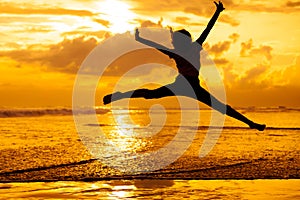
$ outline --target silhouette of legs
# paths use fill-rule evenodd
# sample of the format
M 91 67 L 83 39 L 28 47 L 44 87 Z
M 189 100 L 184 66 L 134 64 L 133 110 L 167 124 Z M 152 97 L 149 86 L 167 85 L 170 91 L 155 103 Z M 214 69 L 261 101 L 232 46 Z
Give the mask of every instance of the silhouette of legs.
M 226 105 L 221 102 L 212 95 L 207 91 L 199 85 L 199 87 L 194 88 L 197 96 L 197 100 L 201 101 L 202 102 L 216 110 L 220 112 L 238 120 L 245 123 L 246 124 L 252 129 L 256 129 L 260 131 L 262 131 L 265 129 L 266 125 L 262 124 L 258 124 L 250 120 L 246 117 L 234 109 L 229 105 Z
M 129 91 L 124 93 L 118 92 L 112 94 L 106 95 L 103 99 L 104 105 L 114 101 L 126 98 L 140 98 L 151 99 L 160 98 L 168 96 L 176 96 L 168 87 L 179 88 L 179 90 L 176 90 L 176 95 L 185 96 L 193 98 L 199 101 L 204 103 L 214 109 L 220 112 L 247 124 L 251 129 L 256 129 L 262 131 L 265 129 L 266 125 L 262 124 L 258 124 L 250 120 L 246 117 L 237 111 L 232 108 L 232 107 L 221 102 L 199 85 L 199 81 L 196 77 L 196 79 L 192 79 L 188 80 L 189 84 L 193 87 L 194 92 L 193 94 L 188 92 L 184 88 L 183 82 L 178 81 L 178 82 L 175 81 L 174 83 L 167 86 L 163 86 L 159 88 L 153 90 L 147 89 L 140 89 Z M 195 96 L 196 93 L 196 98 Z
M 122 95 L 122 93 L 121 92 L 117 92 L 112 94 L 106 95 L 103 99 L 104 106 L 105 105 L 111 103 L 111 102 L 119 100 L 123 98 Z
M 166 86 L 162 86 L 162 87 L 153 90 L 147 89 L 140 89 L 129 91 L 124 93 L 118 92 L 112 94 L 106 95 L 103 99 L 103 101 L 104 105 L 105 105 L 112 102 L 113 101 L 115 101 L 126 98 L 140 98 L 151 99 L 160 98 L 168 96 L 174 96 L 174 93 L 169 90 Z

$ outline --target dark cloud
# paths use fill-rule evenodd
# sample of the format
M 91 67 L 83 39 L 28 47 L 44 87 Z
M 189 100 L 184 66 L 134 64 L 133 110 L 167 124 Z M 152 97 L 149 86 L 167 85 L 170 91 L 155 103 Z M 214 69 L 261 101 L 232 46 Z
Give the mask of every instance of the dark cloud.
M 253 45 L 253 41 L 251 38 L 249 41 L 243 42 L 241 44 L 241 48 L 240 55 L 243 57 L 251 56 L 256 55 L 263 55 L 267 58 L 266 59 L 270 61 L 272 58 L 271 50 L 272 52 L 273 48 L 271 46 L 265 45 L 261 45 L 258 47 L 254 47 Z
M 292 2 L 293 1 L 288 1 L 286 4 L 286 6 L 291 7 L 296 7 L 300 6 L 300 1 Z
M 84 37 L 80 37 L 72 40 L 66 39 L 60 43 L 59 44 L 50 46 L 50 48 L 47 56 L 43 57 L 40 58 L 42 63 L 44 62 L 47 66 L 49 66 L 55 70 L 56 71 L 61 71 L 71 73 L 76 73 L 80 65 L 84 59 L 90 52 L 91 50 L 97 46 L 97 42 L 94 38 L 86 39 Z
M 92 37 L 83 36 L 73 39 L 68 39 L 66 38 L 61 42 L 52 45 L 46 46 L 47 50 L 37 50 L 39 45 L 30 46 L 26 49 L 15 50 L 11 51 L 4 51 L 0 52 L 0 55 L 4 57 L 9 57 L 17 62 L 16 66 L 24 66 L 25 64 L 40 67 L 46 71 L 54 71 L 66 73 L 76 73 L 83 61 L 88 55 L 98 44 L 97 40 Z M 120 76 L 136 66 L 152 63 L 157 63 L 168 66 L 174 66 L 174 62 L 165 55 L 155 49 L 144 46 L 143 50 L 140 50 L 129 52 L 123 55 L 121 54 L 108 66 L 102 66 L 106 67 L 105 76 Z M 126 47 L 132 47 L 133 50 L 137 46 L 141 47 L 141 44 L 135 41 L 133 35 L 128 32 L 124 34 L 117 34 L 111 39 L 105 40 L 106 46 L 105 54 L 118 55 L 118 52 L 122 52 L 122 49 Z M 151 35 L 151 29 L 145 29 L 141 28 L 141 36 L 152 39 L 156 42 L 160 43 L 170 37 L 168 30 L 158 31 L 163 29 L 155 29 Z M 145 68 L 140 75 L 148 74 L 154 68 Z M 99 55 L 99 66 L 101 65 L 101 61 L 106 59 L 105 55 Z M 64 33 L 67 35 L 78 34 L 78 32 L 72 33 Z M 102 37 L 108 37 L 103 31 Z M 93 73 L 92 68 L 90 73 Z
M 155 68 L 160 67 L 156 65 L 159 64 L 169 66 L 174 66 L 174 63 L 169 57 L 153 48 L 151 48 L 136 41 L 133 34 L 128 32 L 123 34 L 118 34 L 106 40 L 104 44 L 96 48 L 94 52 L 100 52 L 96 54 L 99 55 L 99 61 L 96 65 L 105 68 L 104 76 L 113 76 L 118 77 L 122 75 L 135 67 L 143 65 L 150 64 L 150 67 L 145 67 L 138 71 L 137 74 L 133 74 L 137 77 L 145 76 L 151 72 Z M 140 28 L 140 36 L 158 43 L 162 44 L 166 43 L 166 39 L 170 44 L 169 37 L 170 37 L 168 29 L 162 29 Z M 94 74 L 94 68 L 87 67 L 87 73 Z M 86 63 L 86 66 L 94 66 L 95 62 L 92 58 L 91 63 Z M 110 57 L 117 57 L 112 60 L 106 60 L 112 58 Z M 107 67 L 105 63 L 110 63 Z M 125 54 L 123 49 L 126 49 Z M 129 52 L 128 49 L 133 49 Z
M 107 68 L 107 69 L 104 74 L 106 76 L 120 76 L 127 72 L 135 67 L 147 64 L 156 63 L 152 65 L 161 64 L 169 66 L 172 66 L 173 62 L 166 56 L 155 49 L 145 48 L 147 49 L 143 49 L 130 52 L 121 56 L 112 62 Z M 139 73 L 137 74 L 132 74 L 137 77 L 148 74 L 155 68 L 151 67 L 146 67 L 136 73 Z
M 39 65 L 48 71 L 57 71 L 67 73 L 76 73 L 80 65 L 84 59 L 89 53 L 92 49 L 96 47 L 97 41 L 93 38 L 87 39 L 83 37 L 79 37 L 72 40 L 68 39 L 65 39 L 60 43 L 48 46 L 48 50 L 36 50 L 36 48 L 31 48 L 11 51 L 1 52 L 2 56 L 8 57 L 16 61 L 21 65 L 25 63 L 35 64 Z

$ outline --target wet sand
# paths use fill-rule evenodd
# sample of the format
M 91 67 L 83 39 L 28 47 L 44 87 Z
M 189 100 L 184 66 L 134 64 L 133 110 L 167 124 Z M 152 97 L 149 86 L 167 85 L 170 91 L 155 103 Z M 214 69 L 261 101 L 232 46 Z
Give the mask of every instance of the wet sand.
M 196 135 L 191 145 L 179 159 L 162 169 L 151 172 L 134 174 L 117 170 L 112 163 L 105 163 L 93 158 L 80 139 L 75 127 L 72 115 L 44 115 L 31 117 L 27 116 L 17 117 L 0 118 L 0 199 L 126 199 L 236 199 L 299 199 L 300 158 L 300 148 L 298 144 L 300 132 L 299 120 L 300 112 L 290 112 L 284 113 L 278 113 L 266 114 L 262 112 L 251 113 L 260 121 L 268 120 L 269 128 L 262 133 L 241 126 L 234 121 L 227 121 L 221 135 L 213 149 L 205 158 L 199 158 L 199 151 L 206 133 L 209 116 L 202 118 L 203 124 L 198 127 Z M 126 151 L 135 151 L 142 153 L 160 148 L 173 138 L 178 128 L 175 120 L 179 118 L 177 112 L 171 111 L 171 119 L 163 130 L 152 137 L 144 137 L 146 133 L 144 128 L 137 129 L 141 137 L 137 139 L 131 135 L 120 133 L 107 114 L 103 114 L 106 120 L 98 120 L 102 123 L 90 125 L 103 128 L 110 138 Z M 148 112 L 137 111 L 133 116 L 136 123 L 143 125 L 148 118 Z M 125 132 L 131 129 L 126 120 L 120 123 L 126 125 Z M 192 124 L 187 124 L 186 129 L 187 135 Z M 121 112 L 119 120 L 124 119 Z
M 299 184 L 300 180 L 183 180 L 149 179 L 137 179 L 135 180 L 117 180 L 90 182 L 74 181 L 44 182 L 20 183 L 14 183 L 0 184 L 0 199 L 69 199 L 105 199 L 109 200 L 122 199 L 208 199 L 218 199 L 231 200 L 252 199 L 256 200 L 260 199 L 287 200 L 300 198 Z
M 97 180 L 132 179 L 148 178 L 149 179 L 163 178 L 174 179 L 296 179 L 300 178 L 299 167 L 299 158 L 281 158 L 275 157 L 271 159 L 260 159 L 240 161 L 231 159 L 230 164 L 227 158 L 221 158 L 212 161 L 213 158 L 208 157 L 204 159 L 185 157 L 181 158 L 164 169 L 154 172 L 135 174 L 125 174 L 115 169 L 102 164 L 99 160 L 92 159 L 80 144 L 74 143 L 71 149 L 57 146 L 41 148 L 23 149 L 2 151 L 1 158 L 1 164 L 0 181 L 5 182 L 16 181 L 20 182 L 25 181 L 47 181 L 70 180 L 82 180 L 86 181 Z M 36 151 L 42 152 L 37 155 Z
M 103 164 L 99 161 L 93 158 L 82 144 L 72 122 L 72 116 L 64 116 L 58 119 L 49 116 L 38 118 L 39 121 L 48 121 L 52 120 L 52 125 L 56 123 L 55 128 L 44 125 L 43 132 L 34 130 L 42 126 L 43 122 L 39 123 L 35 122 L 37 118 L 26 118 L 26 123 L 22 122 L 23 119 L 14 118 L 15 122 L 10 122 L 15 124 L 14 130 L 19 129 L 24 129 L 24 125 L 30 122 L 36 124 L 29 127 L 26 131 L 19 135 L 12 134 L 7 126 L 6 133 L 2 128 L 0 154 L 0 182 L 16 182 L 41 181 L 77 181 L 81 180 L 88 181 L 96 180 L 135 179 L 300 179 L 300 170 L 299 146 L 295 145 L 300 131 L 278 130 L 268 129 L 262 133 L 258 133 L 253 130 L 248 131 L 245 136 L 244 129 L 236 130 L 224 129 L 222 134 L 212 152 L 207 156 L 199 159 L 198 154 L 205 131 L 202 129 L 199 130 L 190 148 L 176 161 L 163 169 L 149 173 L 131 174 L 121 172 L 114 168 Z M 60 132 L 63 126 L 65 131 Z

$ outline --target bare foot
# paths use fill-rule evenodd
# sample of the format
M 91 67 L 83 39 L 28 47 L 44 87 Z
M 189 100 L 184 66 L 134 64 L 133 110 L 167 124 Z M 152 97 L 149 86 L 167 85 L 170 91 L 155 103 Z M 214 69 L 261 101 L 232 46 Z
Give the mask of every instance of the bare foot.
M 249 125 L 251 129 L 257 129 L 259 131 L 265 131 L 263 130 L 267 127 L 266 126 L 265 124 L 258 124 L 253 122 L 253 124 Z
M 115 92 L 117 93 L 110 94 L 103 97 L 103 101 L 104 105 L 111 103 L 113 101 L 115 101 L 121 99 L 121 94 L 123 93 L 119 92 Z

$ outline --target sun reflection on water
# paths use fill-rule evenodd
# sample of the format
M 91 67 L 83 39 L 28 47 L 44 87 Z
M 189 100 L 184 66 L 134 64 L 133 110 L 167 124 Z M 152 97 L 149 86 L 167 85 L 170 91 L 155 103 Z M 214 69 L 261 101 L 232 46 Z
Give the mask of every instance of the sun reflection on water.
M 148 145 L 150 144 L 151 146 L 151 141 L 147 140 L 143 137 L 143 131 L 141 131 L 142 126 L 134 122 L 129 116 L 131 111 L 127 110 L 125 111 L 123 110 L 122 112 L 118 111 L 118 115 L 114 115 L 114 119 L 116 124 L 109 133 L 111 141 L 112 141 L 113 145 L 117 146 L 121 151 L 134 153 L 144 148 Z

